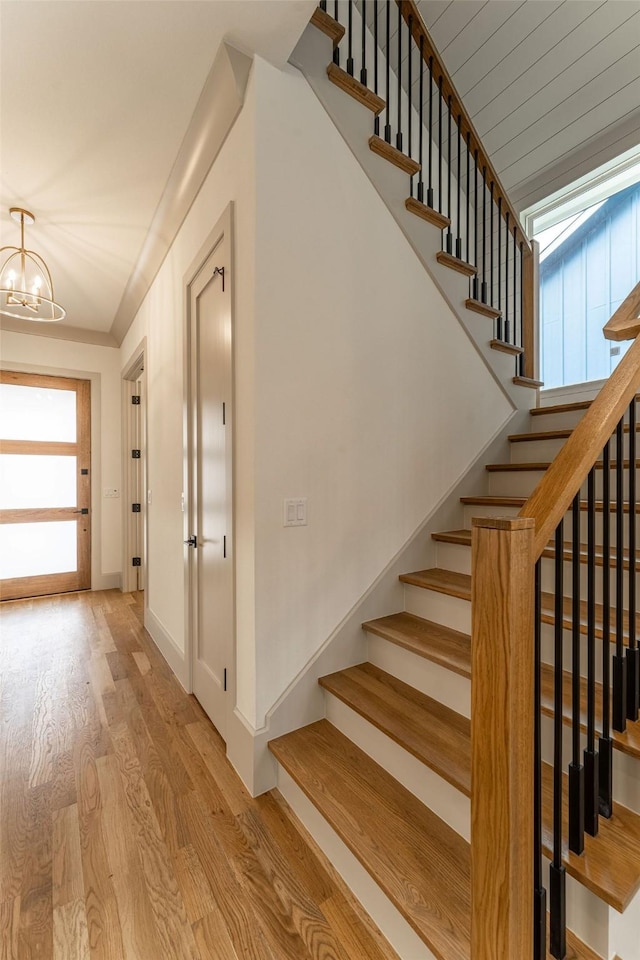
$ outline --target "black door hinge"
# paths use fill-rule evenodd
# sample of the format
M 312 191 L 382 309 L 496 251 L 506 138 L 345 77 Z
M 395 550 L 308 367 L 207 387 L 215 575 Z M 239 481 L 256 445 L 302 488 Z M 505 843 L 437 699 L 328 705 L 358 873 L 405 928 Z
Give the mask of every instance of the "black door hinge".
M 82 476 L 83 475 L 84 476 L 89 474 L 89 472 L 88 468 L 82 468 L 80 472 Z
M 134 459 L 140 459 L 141 455 L 141 453 L 140 449 L 132 449 L 131 453 L 131 457 Z
M 224 426 L 226 423 L 226 406 L 225 402 L 223 402 L 222 407 L 222 422 Z
M 139 503 L 132 503 L 132 512 L 135 513 L 140 513 L 141 511 L 141 504 Z
M 227 690 L 227 668 L 224 668 L 223 683 L 223 689 L 225 693 Z
M 131 403 L 134 405 L 140 405 L 141 399 L 140 395 L 132 395 L 131 399 Z
M 136 567 L 140 567 L 141 565 L 141 557 L 133 557 L 132 560 L 132 566 Z
M 223 558 L 226 558 L 226 536 L 227 535 L 223 536 Z

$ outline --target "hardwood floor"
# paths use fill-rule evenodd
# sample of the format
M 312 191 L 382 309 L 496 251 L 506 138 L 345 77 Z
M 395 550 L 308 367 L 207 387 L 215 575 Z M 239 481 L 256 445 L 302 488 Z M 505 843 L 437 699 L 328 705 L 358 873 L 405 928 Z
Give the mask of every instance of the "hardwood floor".
M 0 654 L 0 960 L 345 960 L 398 960 L 277 793 L 252 800 L 226 759 L 223 742 L 194 698 L 185 694 L 142 626 L 142 595 L 106 591 L 3 603 Z

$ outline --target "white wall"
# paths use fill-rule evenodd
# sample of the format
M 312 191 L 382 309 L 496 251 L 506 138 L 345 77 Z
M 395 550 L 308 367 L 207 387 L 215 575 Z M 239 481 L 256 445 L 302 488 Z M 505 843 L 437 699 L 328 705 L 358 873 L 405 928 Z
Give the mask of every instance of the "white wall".
M 121 562 L 121 499 L 104 499 L 104 487 L 121 488 L 121 444 L 120 354 L 118 349 L 33 335 L 0 331 L 0 362 L 4 368 L 92 380 L 92 588 L 98 589 L 120 586 Z
M 239 707 L 254 727 L 260 727 L 268 710 L 511 413 L 511 407 L 304 78 L 294 69 L 283 72 L 256 60 L 257 197 L 256 270 L 256 451 L 255 630 L 257 682 L 254 701 L 239 698 Z M 285 497 L 308 497 L 308 526 L 283 529 L 282 502 Z
M 235 301 L 235 380 L 236 502 L 239 628 L 243 635 L 241 677 L 253 689 L 252 653 L 253 607 L 253 357 L 255 165 L 255 101 L 251 77 L 242 109 L 121 347 L 123 365 L 146 336 L 147 414 L 148 426 L 147 449 L 148 488 L 152 491 L 152 502 L 148 507 L 148 587 L 149 629 L 184 683 L 185 620 L 183 522 L 181 499 L 183 488 L 183 436 L 185 284 L 192 263 L 230 201 L 234 202 L 235 240 L 233 280 Z

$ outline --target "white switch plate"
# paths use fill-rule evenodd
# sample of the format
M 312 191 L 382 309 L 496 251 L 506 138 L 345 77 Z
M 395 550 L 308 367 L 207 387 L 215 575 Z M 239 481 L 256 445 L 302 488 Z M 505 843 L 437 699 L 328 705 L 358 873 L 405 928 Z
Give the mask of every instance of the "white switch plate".
M 118 488 L 104 488 L 104 498 L 120 498 L 120 492 Z
M 291 526 L 298 526 L 307 525 L 307 498 L 297 498 L 293 499 L 284 499 L 283 525 L 286 527 Z

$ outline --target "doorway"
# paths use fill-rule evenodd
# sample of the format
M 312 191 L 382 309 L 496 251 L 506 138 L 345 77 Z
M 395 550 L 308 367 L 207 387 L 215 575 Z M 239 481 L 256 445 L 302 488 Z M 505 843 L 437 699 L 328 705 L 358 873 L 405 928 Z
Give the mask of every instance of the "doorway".
M 91 588 L 90 439 L 90 381 L 0 370 L 0 598 L 7 600 L 81 590 Z
M 187 627 L 191 688 L 222 737 L 226 740 L 228 708 L 234 652 L 234 610 L 232 472 L 232 330 L 230 260 L 230 210 L 208 248 L 209 252 L 194 270 L 187 285 L 187 355 L 188 359 L 187 394 L 187 490 L 185 546 L 189 603 Z
M 123 446 L 123 539 L 122 592 L 141 591 L 145 590 L 146 550 L 146 423 L 145 355 L 143 342 L 122 374 Z

